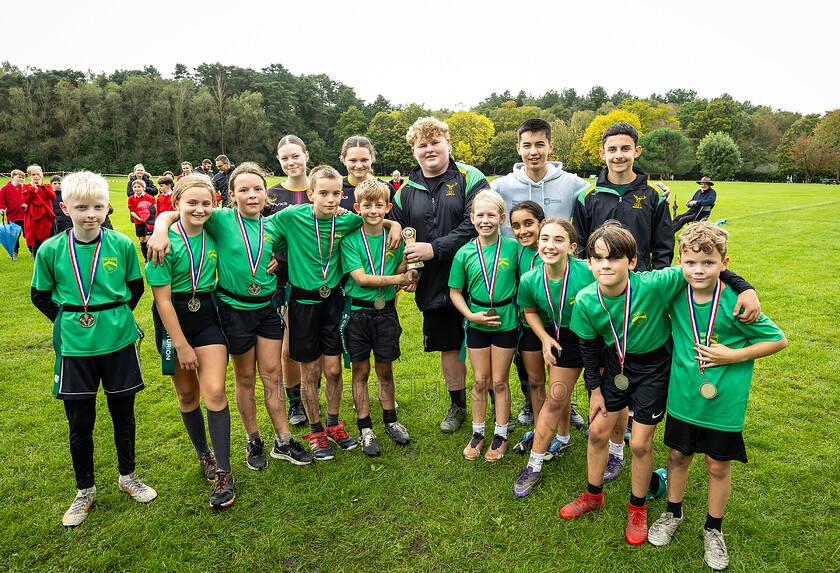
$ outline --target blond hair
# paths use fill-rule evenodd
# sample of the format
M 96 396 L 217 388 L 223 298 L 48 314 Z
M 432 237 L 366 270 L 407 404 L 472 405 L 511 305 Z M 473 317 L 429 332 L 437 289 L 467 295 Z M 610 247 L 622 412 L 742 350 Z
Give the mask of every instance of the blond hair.
M 505 214 L 505 203 L 503 197 L 496 191 L 489 189 L 485 189 L 477 194 L 472 202 L 471 213 L 475 213 L 475 207 L 478 202 L 487 202 L 496 206 L 500 214 Z
M 43 176 L 43 172 L 42 168 L 38 165 L 37 164 L 33 164 L 29 166 L 28 165 L 26 172 L 27 177 L 31 177 L 32 174 L 38 172 Z
M 21 170 L 17 169 L 13 169 L 10 174 L 10 177 L 14 178 L 15 176 L 19 176 L 24 177 L 26 174 Z
M 321 179 L 336 179 L 341 181 L 342 177 L 336 169 L 327 165 L 320 165 L 315 167 L 310 171 L 309 180 L 309 184 L 310 190 L 314 192 L 316 189 L 316 182 Z
M 390 191 L 388 185 L 377 178 L 365 180 L 355 188 L 355 202 L 360 204 L 364 201 L 374 202 L 383 200 L 388 204 L 390 197 Z
M 72 200 L 83 201 L 89 200 L 102 199 L 107 203 L 109 202 L 109 189 L 107 181 L 100 175 L 87 171 L 81 171 L 68 174 L 62 182 L 62 197 L 65 204 Z
M 215 189 L 209 177 L 202 174 L 194 173 L 183 177 L 175 183 L 173 193 L 171 198 L 173 206 L 177 204 L 184 193 L 189 189 L 197 187 L 202 187 L 207 189 L 210 195 L 211 200 L 215 200 Z
M 678 244 L 680 253 L 690 250 L 697 252 L 703 252 L 708 254 L 716 250 L 720 254 L 722 259 L 726 256 L 727 248 L 727 244 L 729 233 L 725 230 L 708 221 L 701 221 L 690 224 L 680 235 Z
M 406 140 L 409 146 L 413 147 L 419 138 L 430 141 L 437 137 L 449 138 L 449 129 L 446 123 L 434 117 L 421 117 L 414 122 L 407 132 L 406 136 Z

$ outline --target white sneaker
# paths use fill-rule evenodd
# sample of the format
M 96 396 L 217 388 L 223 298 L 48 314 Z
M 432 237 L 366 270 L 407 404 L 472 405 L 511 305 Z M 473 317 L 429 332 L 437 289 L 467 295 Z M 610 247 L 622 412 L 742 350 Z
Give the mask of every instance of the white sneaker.
M 152 488 L 145 484 L 133 473 L 126 475 L 120 475 L 118 481 L 120 490 L 126 492 L 134 499 L 142 503 L 149 503 L 157 497 L 157 492 Z
M 62 524 L 66 527 L 74 527 L 79 525 L 86 519 L 88 511 L 95 501 L 97 487 L 93 486 L 89 488 L 79 489 L 73 502 L 70 507 L 65 513 L 62 520 Z
M 703 533 L 705 554 L 704 555 L 704 560 L 713 570 L 722 570 L 729 566 L 729 557 L 724 538 L 723 532 L 716 530 L 708 530 L 704 528 Z
M 674 534 L 679 527 L 683 518 L 677 518 L 670 512 L 663 512 L 653 525 L 648 529 L 648 541 L 655 546 L 663 546 L 668 544 L 671 540 Z

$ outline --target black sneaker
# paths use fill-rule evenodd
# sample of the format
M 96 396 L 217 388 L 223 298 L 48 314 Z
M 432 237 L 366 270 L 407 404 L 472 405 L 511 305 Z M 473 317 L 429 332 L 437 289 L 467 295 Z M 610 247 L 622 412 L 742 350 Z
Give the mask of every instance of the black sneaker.
M 376 441 L 376 436 L 371 428 L 362 428 L 358 441 L 362 448 L 363 453 L 371 457 L 375 457 L 380 455 L 380 449 Z
M 573 406 L 572 406 L 570 410 L 570 424 L 574 427 L 578 429 L 582 429 L 587 424 L 581 414 L 577 412 Z
M 199 457 L 199 462 L 202 470 L 207 480 L 212 483 L 216 478 L 216 463 L 212 451 L 207 451 Z
M 300 443 L 293 439 L 287 444 L 281 445 L 275 437 L 274 446 L 270 454 L 273 458 L 286 461 L 299 466 L 310 464 L 315 458 L 313 454 L 305 451 Z
M 215 473 L 215 485 L 210 497 L 210 507 L 217 509 L 224 508 L 230 506 L 235 500 L 234 484 L 235 482 L 231 472 L 225 472 L 221 470 Z
M 404 426 L 398 422 L 393 422 L 389 423 L 385 423 L 384 425 L 386 433 L 399 445 L 404 446 L 410 443 L 410 436 Z
M 299 399 L 289 401 L 288 421 L 290 425 L 297 426 L 303 425 L 307 420 L 305 410 L 301 400 Z
M 520 426 L 530 426 L 534 424 L 534 415 L 532 407 L 530 403 L 526 403 L 522 409 L 517 417 L 517 421 Z
M 264 444 L 263 439 L 259 438 L 252 441 L 250 440 L 246 441 L 246 464 L 249 469 L 256 470 L 262 470 L 267 466 L 267 462 L 264 450 Z

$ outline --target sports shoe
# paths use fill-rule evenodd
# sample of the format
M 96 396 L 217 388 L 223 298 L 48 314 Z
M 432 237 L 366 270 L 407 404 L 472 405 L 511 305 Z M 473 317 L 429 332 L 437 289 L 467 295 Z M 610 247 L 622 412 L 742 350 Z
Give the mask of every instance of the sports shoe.
M 605 469 L 604 477 L 604 481 L 608 481 L 617 478 L 621 472 L 624 466 L 624 461 L 620 459 L 616 456 L 610 452 L 608 459 L 608 463 Z
M 513 490 L 515 495 L 520 498 L 528 496 L 532 491 L 534 487 L 541 478 L 543 472 L 535 472 L 530 466 L 526 466 L 526 468 L 520 471 L 519 475 L 514 485 Z
M 91 487 L 78 490 L 74 500 L 70 507 L 65 513 L 62 519 L 62 525 L 66 527 L 74 527 L 79 525 L 86 519 L 88 511 L 95 502 L 96 494 L 96 486 Z
M 667 471 L 663 468 L 659 468 L 652 473 L 658 477 L 657 487 L 655 491 L 649 487 L 648 493 L 646 495 L 646 500 L 649 501 L 654 499 L 664 494 L 667 490 Z
M 467 409 L 453 404 L 452 403 L 446 415 L 440 424 L 440 429 L 445 433 L 453 433 L 460 427 L 466 418 L 467 414 Z
M 628 513 L 627 524 L 625 530 L 625 538 L 628 543 L 632 545 L 641 545 L 648 539 L 648 531 L 646 513 L 646 507 L 638 508 L 628 503 Z
M 362 452 L 371 457 L 379 456 L 381 452 L 376 440 L 375 432 L 370 428 L 363 428 L 358 439 L 358 443 L 362 446 Z
M 578 429 L 583 429 L 586 423 L 582 415 L 577 412 L 574 407 L 571 407 L 570 412 L 570 425 Z
M 534 415 L 532 407 L 530 403 L 526 403 L 520 412 L 517 417 L 517 421 L 520 426 L 529 426 L 534 424 Z
M 490 448 L 486 452 L 484 457 L 486 461 L 491 462 L 497 461 L 503 458 L 508 446 L 508 439 L 497 434 L 496 433 L 493 437 Z
M 521 441 L 514 445 L 512 452 L 519 454 L 524 454 L 528 451 L 531 450 L 533 445 L 534 431 L 527 431 L 523 436 Z
M 275 437 L 274 445 L 270 454 L 273 458 L 290 462 L 295 465 L 301 466 L 310 464 L 315 458 L 313 454 L 305 451 L 302 445 L 291 438 L 288 444 L 281 444 Z
M 249 469 L 256 470 L 263 470 L 267 465 L 267 461 L 264 449 L 264 442 L 260 437 L 255 440 L 246 440 L 246 464 Z
M 295 400 L 290 400 L 289 402 L 288 421 L 290 425 L 297 426 L 303 425 L 307 420 L 305 410 L 301 400 L 299 398 Z
M 212 451 L 209 450 L 201 455 L 198 460 L 202 470 L 207 480 L 211 483 L 215 481 L 216 467 L 216 463 Z
M 725 542 L 724 536 L 720 530 L 709 530 L 704 528 L 703 532 L 704 546 L 704 561 L 714 570 L 722 570 L 729 566 L 729 557 Z
M 475 460 L 478 456 L 485 443 L 485 438 L 482 434 L 475 432 L 463 452 L 464 457 L 468 460 Z
M 546 462 L 550 461 L 565 451 L 571 448 L 572 444 L 570 439 L 568 442 L 562 442 L 555 436 L 552 440 L 546 452 L 544 460 Z
M 342 450 L 347 451 L 357 448 L 357 442 L 351 437 L 349 435 L 344 428 L 346 423 L 342 422 L 334 426 L 326 426 L 326 433 L 328 438 L 339 446 Z
M 319 433 L 313 433 L 303 436 L 302 439 L 309 439 L 309 445 L 315 461 L 325 461 L 334 459 L 334 454 L 332 449 L 329 444 L 326 432 L 321 432 Z
M 663 512 L 653 525 L 649 528 L 647 540 L 653 545 L 658 547 L 666 545 L 670 542 L 674 534 L 679 527 L 683 519 L 682 517 L 678 518 L 674 517 L 673 512 Z
M 386 434 L 387 434 L 399 445 L 404 446 L 410 443 L 410 437 L 408 432 L 405 427 L 398 422 L 393 422 L 384 424 Z
M 119 488 L 130 495 L 135 500 L 142 503 L 149 503 L 157 497 L 157 492 L 152 488 L 144 484 L 133 472 L 127 475 L 120 475 L 118 480 Z
M 517 425 L 517 419 L 510 414 L 509 413 L 507 425 L 508 435 L 512 435 L 516 429 Z M 495 407 L 494 405 L 492 411 L 493 416 L 493 420 L 494 426 L 497 421 L 495 411 Z
M 220 470 L 215 474 L 215 483 L 213 491 L 210 497 L 210 507 L 217 509 L 224 508 L 233 504 L 235 500 L 234 486 L 235 482 L 231 472 L 227 472 Z
M 559 510 L 559 516 L 565 519 L 576 519 L 589 512 L 603 507 L 604 502 L 603 497 L 603 492 L 597 495 L 590 494 L 589 492 L 585 492 L 576 500 L 566 505 Z

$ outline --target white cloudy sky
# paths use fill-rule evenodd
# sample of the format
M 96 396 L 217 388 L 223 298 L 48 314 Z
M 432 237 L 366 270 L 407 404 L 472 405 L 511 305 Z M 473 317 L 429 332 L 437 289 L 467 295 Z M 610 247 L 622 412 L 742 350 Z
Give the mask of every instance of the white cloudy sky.
M 597 84 L 611 93 L 623 88 L 640 97 L 677 88 L 695 89 L 701 97 L 715 97 L 725 92 L 740 100 L 803 113 L 822 113 L 840 107 L 838 4 L 832 1 L 672 0 L 579 0 L 575 2 L 532 0 L 432 0 L 408 2 L 397 0 L 194 1 L 148 0 L 144 2 L 45 0 L 8 3 L 4 8 L 0 58 L 20 67 L 110 71 L 152 65 L 169 77 L 178 62 L 191 68 L 209 61 L 256 69 L 280 62 L 294 74 L 324 73 L 356 89 L 358 95 L 369 103 L 380 93 L 394 104 L 423 103 L 426 107 L 454 109 L 473 106 L 493 92 L 520 91 L 536 95 L 570 86 L 584 94 Z

